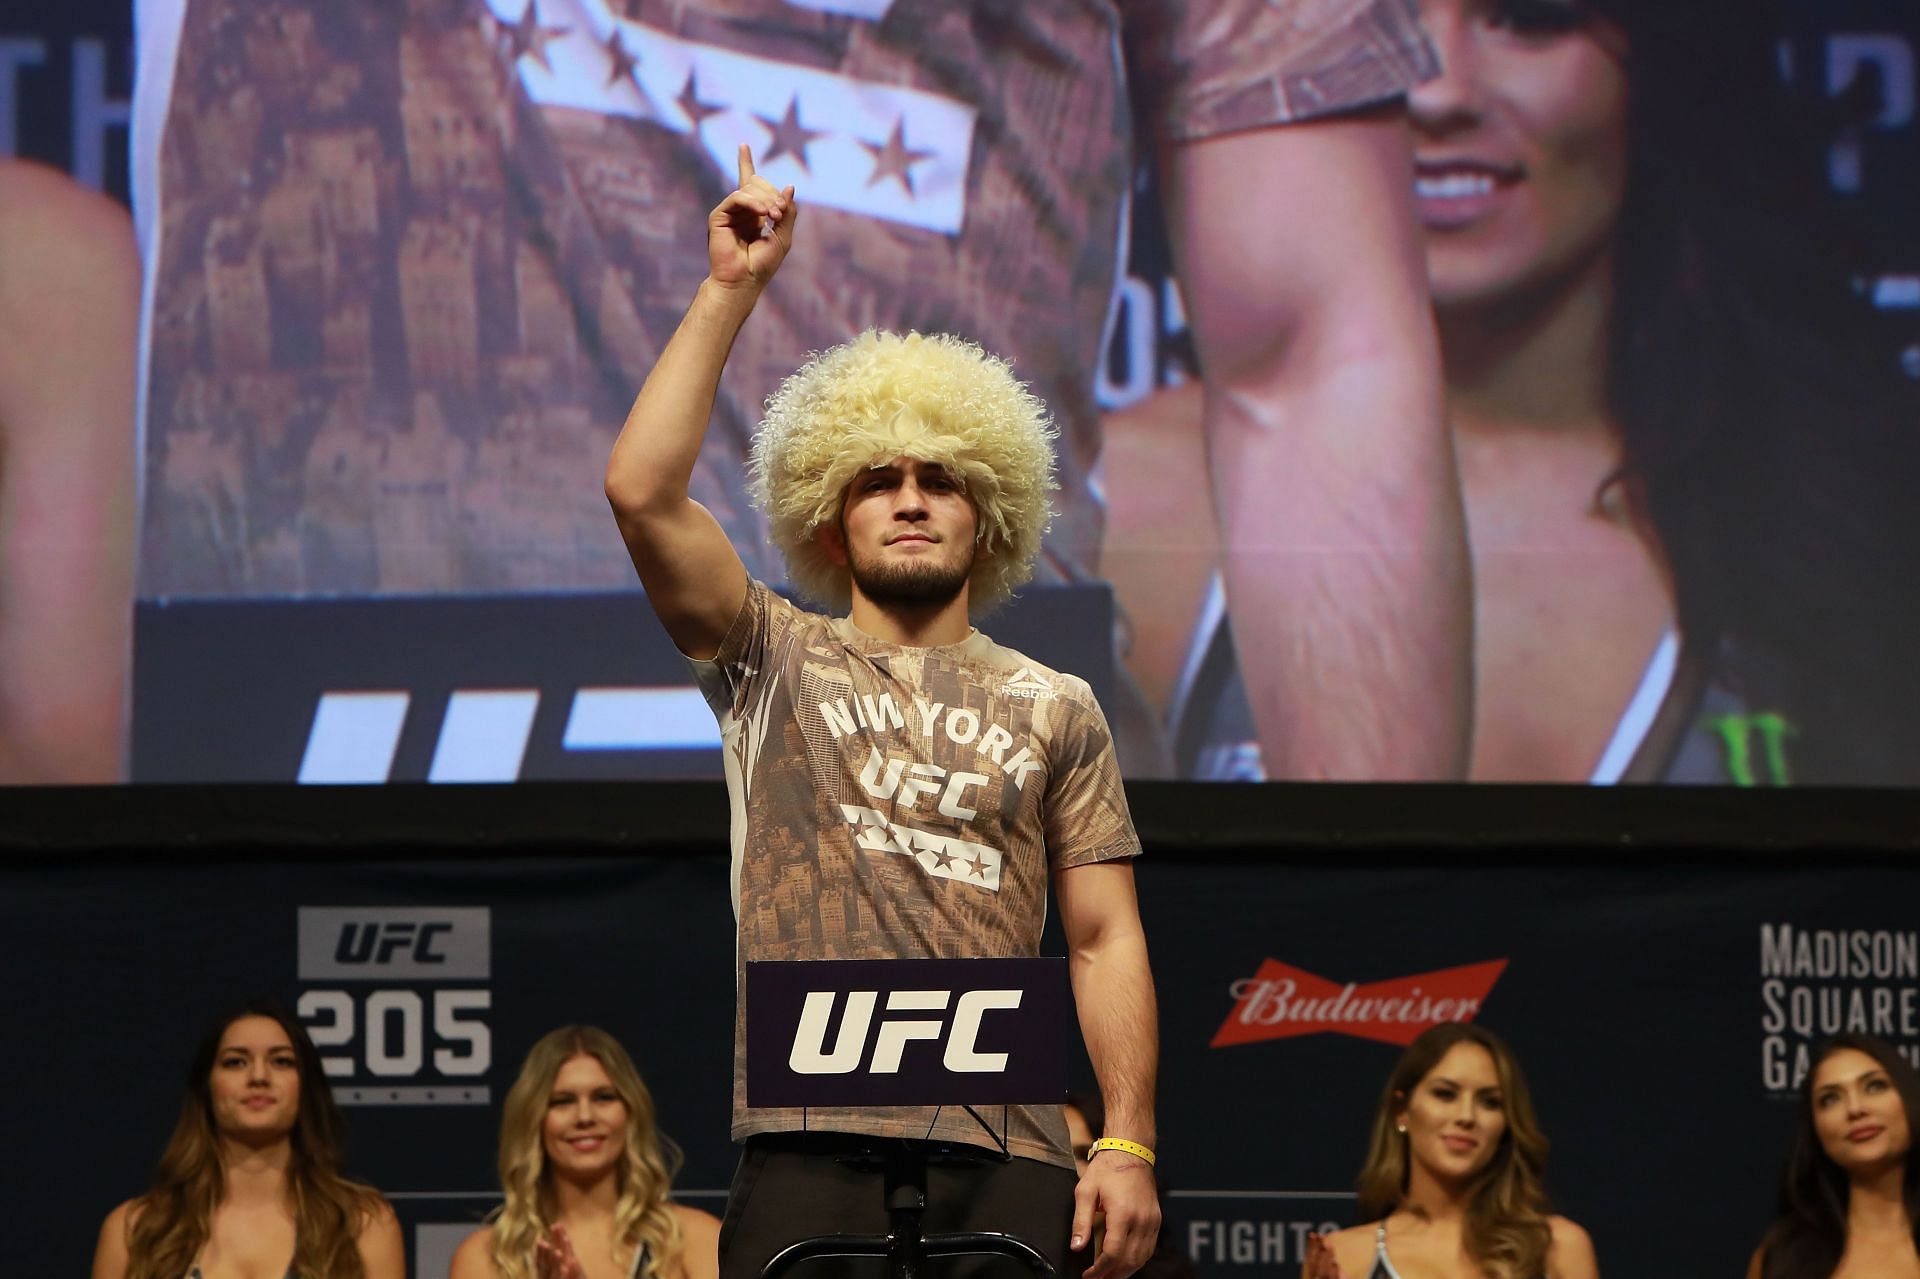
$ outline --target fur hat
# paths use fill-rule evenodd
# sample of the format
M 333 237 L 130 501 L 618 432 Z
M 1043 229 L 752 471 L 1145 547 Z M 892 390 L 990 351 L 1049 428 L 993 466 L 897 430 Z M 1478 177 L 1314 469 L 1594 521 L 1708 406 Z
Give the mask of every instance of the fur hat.
M 973 612 L 986 612 L 1028 580 L 1050 521 L 1054 431 L 1043 403 L 1015 378 L 1008 363 L 960 337 L 869 330 L 848 342 L 815 354 L 771 395 L 750 457 L 754 501 L 770 519 L 772 540 L 785 557 L 791 579 L 803 594 L 838 611 L 851 605 L 850 570 L 833 560 L 814 538 L 818 528 L 838 521 L 847 489 L 860 472 L 900 456 L 937 463 L 958 478 L 978 515 L 977 547 L 969 598 Z

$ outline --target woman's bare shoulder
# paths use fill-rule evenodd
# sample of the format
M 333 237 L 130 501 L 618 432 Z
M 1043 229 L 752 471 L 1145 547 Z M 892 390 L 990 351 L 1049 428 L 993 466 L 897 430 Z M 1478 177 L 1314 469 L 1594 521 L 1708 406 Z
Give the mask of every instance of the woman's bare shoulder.
M 131 1232 L 143 1206 L 139 1199 L 129 1199 L 111 1210 L 104 1219 L 97 1239 L 90 1279 L 121 1279 L 127 1267 Z
M 387 1200 L 375 1192 L 367 1204 L 357 1237 L 357 1244 L 365 1274 L 371 1279 L 405 1279 L 405 1252 L 403 1232 L 396 1214 Z
M 1555 1215 L 1548 1218 L 1552 1237 L 1549 1271 L 1553 1279 L 1595 1279 L 1598 1273 L 1596 1253 L 1591 1238 L 1585 1229 L 1570 1219 L 1562 1216 Z
M 104 244 L 130 260 L 134 254 L 130 216 L 119 203 L 78 183 L 60 171 L 28 160 L 0 157 L 0 229 L 5 229 L 8 246 L 28 250 L 61 250 L 63 259 L 99 252 Z
M 668 1205 L 680 1223 L 683 1230 L 694 1228 L 713 1230 L 716 1234 L 721 1224 L 719 1218 L 706 1210 L 675 1201 Z
M 131 220 L 123 207 L 54 170 L 27 161 L 0 159 L 0 348 L 0 390 L 45 383 L 47 367 L 67 368 L 84 349 L 90 366 L 104 357 L 110 370 L 122 370 L 126 388 L 126 421 L 115 414 L 98 427 L 130 440 L 134 354 L 137 341 L 140 269 Z M 22 414 L 3 425 L 13 434 L 35 430 L 69 435 L 75 425 L 68 413 Z M 72 395 L 68 391 L 55 401 L 64 404 Z
M 715 1279 L 718 1273 L 718 1244 L 721 1222 L 712 1214 L 701 1209 L 674 1202 L 671 1207 L 682 1233 L 682 1272 L 686 1279 Z
M 493 1279 L 495 1272 L 492 1253 L 494 1231 L 492 1225 L 482 1225 L 462 1241 L 453 1254 L 447 1279 Z
M 110 1232 L 117 1238 L 124 1240 L 128 1238 L 147 1207 L 145 1196 L 136 1196 L 121 1203 L 111 1210 L 103 1221 L 102 1232 L 103 1236 Z
M 1365 1279 L 1371 1268 L 1378 1223 L 1368 1223 L 1339 1230 L 1325 1237 L 1345 1279 Z

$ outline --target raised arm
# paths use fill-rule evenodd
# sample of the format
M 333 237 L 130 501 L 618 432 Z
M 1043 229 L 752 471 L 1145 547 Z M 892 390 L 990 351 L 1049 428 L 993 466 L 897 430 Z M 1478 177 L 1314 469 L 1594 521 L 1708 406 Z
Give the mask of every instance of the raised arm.
M 654 610 L 679 649 L 691 658 L 712 658 L 747 596 L 746 568 L 712 514 L 689 497 L 689 484 L 712 411 L 719 380 L 735 337 L 790 248 L 796 214 L 792 187 L 780 191 L 755 173 L 749 149 L 743 143 L 739 155 L 739 187 L 711 212 L 708 223 L 709 275 L 646 380 L 617 439 L 607 469 L 605 487 L 624 540 Z
M 1411 205 L 1411 163 L 1400 111 L 1378 111 L 1231 134 L 1172 147 L 1162 155 L 1169 226 L 1205 381 L 1204 417 L 1234 635 L 1269 774 L 1277 778 L 1442 779 L 1463 777 L 1470 757 L 1472 599 L 1459 487 L 1446 423 L 1423 258 Z
M 1155 1142 L 1154 1096 L 1158 1045 L 1156 1000 L 1129 860 L 1121 859 L 1071 867 L 1055 874 L 1055 896 L 1069 951 L 1069 973 L 1082 1033 L 1106 1108 L 1103 1136 L 1119 1138 L 1153 1149 Z M 1102 1150 L 1091 1159 L 1076 1191 L 1072 1236 L 1076 1250 L 1087 1240 L 1096 1211 L 1105 1215 L 1105 1232 L 1101 1254 L 1086 1272 L 1087 1279 L 1123 1279 L 1152 1255 L 1161 1217 L 1152 1167 L 1129 1153 Z

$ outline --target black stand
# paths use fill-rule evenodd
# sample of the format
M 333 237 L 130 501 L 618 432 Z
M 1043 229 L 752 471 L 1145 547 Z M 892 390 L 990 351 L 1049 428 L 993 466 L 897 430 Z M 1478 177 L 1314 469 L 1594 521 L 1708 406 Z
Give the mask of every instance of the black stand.
M 1026 1241 L 999 1232 L 958 1232 L 922 1235 L 921 1221 L 926 1205 L 928 1157 L 925 1146 L 909 1142 L 891 1143 L 883 1156 L 874 1156 L 882 1165 L 889 1232 L 885 1235 L 825 1235 L 798 1240 L 774 1256 L 761 1271 L 761 1279 L 777 1279 L 802 1261 L 832 1257 L 886 1257 L 889 1279 L 921 1279 L 926 1258 L 978 1255 L 1000 1256 L 1022 1261 L 1037 1276 L 1053 1279 L 1057 1272 L 1045 1256 Z

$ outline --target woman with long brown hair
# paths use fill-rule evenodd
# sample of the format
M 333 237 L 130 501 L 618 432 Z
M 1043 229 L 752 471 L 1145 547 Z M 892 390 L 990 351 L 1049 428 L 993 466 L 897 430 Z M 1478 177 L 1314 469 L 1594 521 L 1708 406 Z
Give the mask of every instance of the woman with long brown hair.
M 1524 1078 L 1505 1041 L 1486 1029 L 1463 1023 L 1443 1023 L 1424 1032 L 1407 1048 L 1387 1082 L 1374 1116 L 1369 1153 L 1356 1185 L 1363 1224 L 1310 1242 L 1303 1279 L 1398 1279 L 1402 1273 L 1453 1279 L 1598 1279 L 1592 1243 L 1579 1225 L 1551 1213 L 1542 1175 L 1549 1143 L 1538 1126 Z
M 678 1148 L 657 1128 L 652 1098 L 627 1053 L 609 1033 L 592 1026 L 567 1026 L 549 1033 L 534 1045 L 505 1100 L 498 1165 L 505 1201 L 487 1224 L 461 1244 L 454 1257 L 449 1279 L 714 1279 L 718 1272 L 718 1219 L 670 1200 L 671 1181 L 680 1159 Z
M 1421 733 L 1460 734 L 1466 781 L 1910 785 L 1920 779 L 1920 671 L 1904 645 L 1920 621 L 1920 509 L 1910 490 L 1920 460 L 1920 384 L 1900 375 L 1894 330 L 1866 305 L 1861 287 L 1907 251 L 1857 234 L 1858 200 L 1828 190 L 1828 142 L 1865 128 L 1885 87 L 1864 70 L 1839 101 L 1809 101 L 1780 83 L 1784 6 L 1636 0 L 1418 0 L 1445 72 L 1409 93 L 1414 195 L 1443 359 L 1448 447 L 1414 431 L 1342 447 L 1282 414 L 1263 424 L 1273 463 L 1220 480 L 1222 490 L 1336 492 L 1355 510 L 1388 511 L 1391 526 L 1346 527 L 1337 516 L 1307 544 L 1222 548 L 1202 505 L 1222 462 L 1205 451 L 1204 406 L 1199 382 L 1169 390 L 1110 419 L 1101 461 L 1116 602 L 1132 624 L 1132 670 L 1165 718 L 1183 773 L 1394 780 L 1398 773 L 1303 757 L 1294 702 L 1338 696 L 1348 724 L 1372 724 L 1402 684 L 1285 680 L 1294 658 L 1255 608 L 1210 588 L 1214 572 L 1267 557 L 1273 581 L 1307 576 L 1298 561 L 1326 562 L 1328 589 L 1291 598 L 1285 634 L 1321 634 L 1370 653 L 1432 607 L 1421 581 L 1471 605 L 1471 698 L 1433 680 Z M 1193 336 L 1201 366 L 1286 343 L 1287 335 L 1215 304 Z M 1464 511 L 1471 573 L 1450 574 L 1434 511 Z M 1427 650 L 1461 643 L 1454 631 L 1432 627 Z M 1380 583 L 1401 585 L 1409 608 L 1396 610 Z M 1183 278 L 1189 291 L 1239 283 Z
M 1920 1112 L 1920 1074 L 1886 1041 L 1866 1034 L 1842 1034 L 1820 1046 L 1803 1085 L 1791 1152 L 1782 1179 L 1779 1216 L 1751 1260 L 1748 1279 L 1912 1279 L 1920 1274 L 1920 1161 L 1912 1158 L 1913 1117 Z
M 404 1279 L 402 1232 L 390 1207 L 374 1189 L 345 1179 L 339 1170 L 344 1130 L 315 1048 L 299 1022 L 275 1002 L 256 1000 L 216 1024 L 195 1053 L 178 1122 L 159 1162 L 150 1191 L 113 1209 L 100 1231 L 92 1279 L 226 1279 L 246 1275 L 287 1275 L 291 1279 Z

